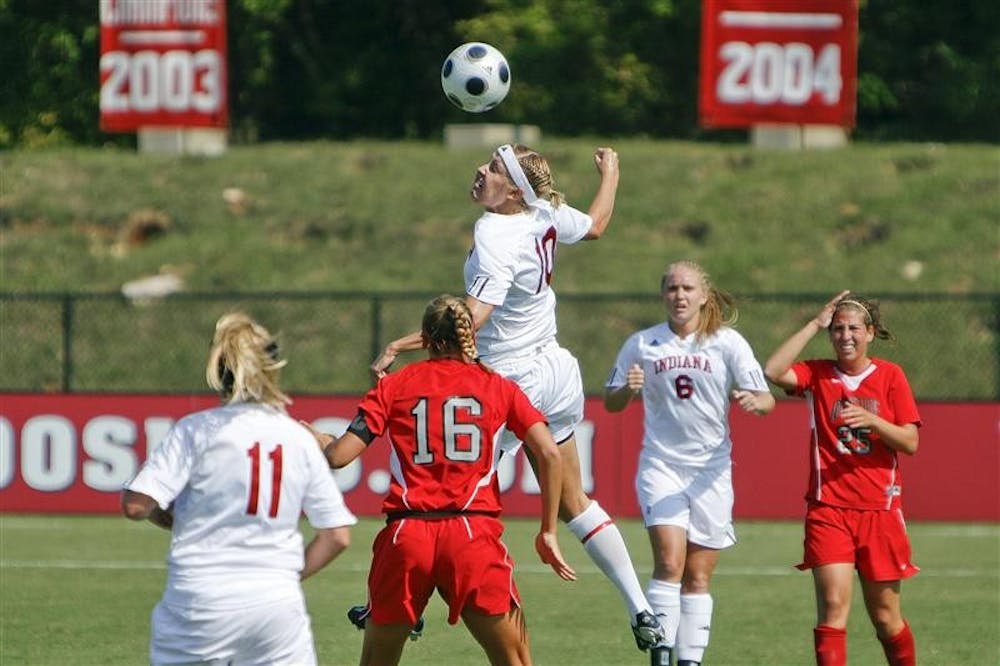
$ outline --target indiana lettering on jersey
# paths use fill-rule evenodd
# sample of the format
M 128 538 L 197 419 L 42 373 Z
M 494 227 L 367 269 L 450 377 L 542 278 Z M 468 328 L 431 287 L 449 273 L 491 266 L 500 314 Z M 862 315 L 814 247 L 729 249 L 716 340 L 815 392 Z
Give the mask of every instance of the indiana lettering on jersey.
M 693 355 L 673 355 L 656 360 L 653 364 L 655 374 L 680 369 L 693 370 L 697 370 L 711 374 L 712 370 L 709 358 L 705 356 Z

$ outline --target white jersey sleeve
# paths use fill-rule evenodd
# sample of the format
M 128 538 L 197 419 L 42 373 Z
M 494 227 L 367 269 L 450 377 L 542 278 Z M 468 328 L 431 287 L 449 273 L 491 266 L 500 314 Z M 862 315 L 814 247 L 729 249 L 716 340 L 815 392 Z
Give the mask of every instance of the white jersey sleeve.
M 144 494 L 155 500 L 161 509 L 166 510 L 189 482 L 194 456 L 191 437 L 187 432 L 196 422 L 196 417 L 184 417 L 173 426 L 162 443 L 151 452 L 137 475 L 125 485 L 125 489 Z
M 727 357 L 726 366 L 730 374 L 731 385 L 736 388 L 758 392 L 769 392 L 770 390 L 761 367 L 746 339 L 734 329 L 725 329 L 728 343 L 725 348 Z
M 642 331 L 631 335 L 626 341 L 620 349 L 617 355 L 616 360 L 606 380 L 605 385 L 606 389 L 611 390 L 616 390 L 626 385 L 627 381 L 627 372 L 633 365 L 637 364 L 641 365 L 642 359 L 639 353 L 639 340 L 642 335 Z
M 593 220 L 589 215 L 567 204 L 563 204 L 557 207 L 553 207 L 547 202 L 541 202 L 535 205 L 548 212 L 557 227 L 557 237 L 559 242 L 567 244 L 573 244 L 581 241 L 593 225 Z
M 516 267 L 521 263 L 519 246 L 521 239 L 516 235 L 505 233 L 505 229 L 497 224 L 477 223 L 474 238 L 474 245 L 465 265 L 466 292 L 484 303 L 496 306 L 502 305 L 514 281 Z

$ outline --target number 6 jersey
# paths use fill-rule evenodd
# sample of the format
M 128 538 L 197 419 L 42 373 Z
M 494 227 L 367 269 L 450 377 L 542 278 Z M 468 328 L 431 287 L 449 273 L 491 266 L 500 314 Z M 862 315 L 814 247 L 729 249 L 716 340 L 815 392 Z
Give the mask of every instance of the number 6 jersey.
M 912 392 L 904 373 L 898 365 L 873 357 L 869 366 L 859 375 L 848 375 L 840 371 L 833 360 L 827 359 L 801 361 L 791 365 L 796 377 L 796 388 L 789 393 L 802 396 L 809 400 L 811 426 L 810 475 L 806 499 L 834 506 L 859 509 L 895 509 L 901 506 L 901 482 L 896 451 L 881 442 L 879 435 L 867 428 L 850 429 L 838 418 L 843 401 L 849 401 L 896 425 L 912 423 L 919 426 L 920 419 Z
M 631 334 L 621 349 L 606 383 L 607 388 L 613 390 L 625 386 L 628 369 L 637 364 L 644 370 L 644 386 L 642 391 L 644 418 L 643 456 L 652 456 L 671 464 L 695 467 L 706 467 L 716 464 L 729 464 L 732 445 L 727 418 L 731 391 L 736 388 L 765 392 L 769 390 L 761 368 L 746 340 L 733 329 L 724 327 L 699 342 L 693 333 L 682 339 L 665 322 Z

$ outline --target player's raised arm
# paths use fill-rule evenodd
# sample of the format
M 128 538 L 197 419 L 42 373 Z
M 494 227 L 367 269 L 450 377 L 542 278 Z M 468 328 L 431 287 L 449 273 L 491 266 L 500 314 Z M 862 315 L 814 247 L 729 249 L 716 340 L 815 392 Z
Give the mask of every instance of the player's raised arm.
M 597 192 L 587 212 L 593 220 L 591 228 L 584 237 L 584 240 L 595 240 L 601 237 L 610 223 L 614 208 L 619 180 L 619 162 L 617 152 L 609 147 L 600 147 L 595 153 L 594 160 L 601 179 Z
M 770 356 L 764 366 L 765 375 L 771 382 L 784 389 L 793 389 L 796 384 L 796 376 L 790 368 L 811 339 L 820 331 L 829 327 L 837 303 L 849 294 L 850 290 L 844 290 L 834 297 L 821 308 L 817 315 L 782 343 Z
M 424 347 L 420 332 L 416 331 L 391 342 L 387 345 L 382 352 L 372 363 L 369 368 L 373 381 L 376 381 L 386 374 L 389 368 L 400 353 L 418 350 Z

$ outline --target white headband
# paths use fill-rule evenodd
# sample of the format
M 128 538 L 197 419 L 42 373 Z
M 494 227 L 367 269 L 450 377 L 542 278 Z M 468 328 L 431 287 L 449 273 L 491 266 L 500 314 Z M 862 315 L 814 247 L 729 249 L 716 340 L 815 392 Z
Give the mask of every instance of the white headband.
M 522 193 L 525 203 L 530 205 L 537 200 L 537 196 L 529 182 L 514 153 L 513 147 L 509 144 L 505 144 L 496 149 L 502 159 L 509 174 Z

